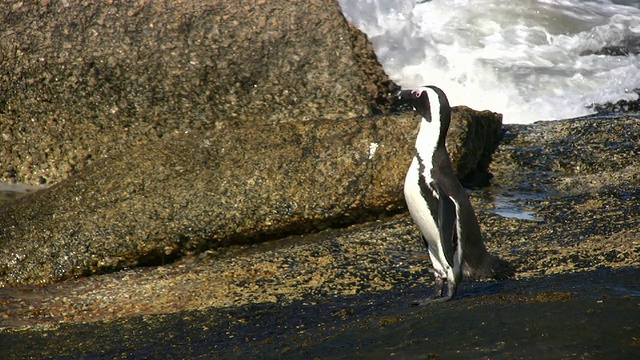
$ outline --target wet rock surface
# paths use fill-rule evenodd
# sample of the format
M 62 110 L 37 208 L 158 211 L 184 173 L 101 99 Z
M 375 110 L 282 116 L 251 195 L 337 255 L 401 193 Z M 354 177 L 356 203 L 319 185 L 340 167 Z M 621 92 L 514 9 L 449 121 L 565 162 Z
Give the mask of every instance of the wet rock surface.
M 640 174 L 638 159 L 640 132 L 636 131 L 639 120 L 637 116 L 621 116 L 617 118 L 592 118 L 538 123 L 526 126 L 505 126 L 506 132 L 490 166 L 494 179 L 488 195 L 494 198 L 493 213 L 501 211 L 495 207 L 518 205 L 519 212 L 533 214 L 532 221 L 518 221 L 518 213 L 510 219 L 492 217 L 485 218 L 485 234 L 489 237 L 500 236 L 512 250 L 513 260 L 520 263 L 521 271 L 541 275 L 618 265 L 637 266 L 640 252 L 640 238 L 635 230 L 640 223 L 640 188 L 637 184 Z
M 640 263 L 640 240 L 637 233 L 640 205 L 637 117 L 629 116 L 612 119 L 590 118 L 525 125 L 507 125 L 489 168 L 493 175 L 492 187 L 470 191 L 490 251 L 511 262 L 516 270 L 515 278 L 507 281 L 466 282 L 458 300 L 437 306 L 411 309 L 405 302 L 430 295 L 432 281 L 427 254 L 409 217 L 405 213 L 365 224 L 249 246 L 223 248 L 183 259 L 170 265 L 125 271 L 63 282 L 43 288 L 5 288 L 0 293 L 4 342 L 23 346 L 13 346 L 15 359 L 35 353 L 56 356 L 116 356 L 128 358 L 163 355 L 236 358 L 247 357 L 316 356 L 321 358 L 386 357 L 466 358 L 481 356 L 501 358 L 550 356 L 554 357 L 627 358 L 639 355 L 640 291 L 637 280 Z
M 0 183 L 0 206 L 5 206 L 4 204 L 14 201 L 22 197 L 35 192 L 46 189 L 41 186 L 35 186 L 23 184 L 16 184 Z
M 640 351 L 637 335 L 639 329 L 638 298 L 640 288 L 635 280 L 640 273 L 637 269 L 602 270 L 493 284 L 478 284 L 462 286 L 469 296 L 434 307 L 412 307 L 405 305 L 408 299 L 426 294 L 418 289 L 393 289 L 372 294 L 364 293 L 356 296 L 297 301 L 285 306 L 273 303 L 263 303 L 231 308 L 213 308 L 162 315 L 140 316 L 112 321 L 78 325 L 64 324 L 50 330 L 34 329 L 3 334 L 0 345 L 14 351 L 8 353 L 8 359 L 17 359 L 33 354 L 32 349 L 38 349 L 37 355 L 55 358 L 79 357 L 174 358 L 192 357 L 233 359 L 256 358 L 276 359 L 281 357 L 336 359 L 364 358 L 377 359 L 395 358 L 406 359 L 464 359 L 486 357 L 501 359 L 522 358 L 600 358 L 623 359 L 636 358 Z

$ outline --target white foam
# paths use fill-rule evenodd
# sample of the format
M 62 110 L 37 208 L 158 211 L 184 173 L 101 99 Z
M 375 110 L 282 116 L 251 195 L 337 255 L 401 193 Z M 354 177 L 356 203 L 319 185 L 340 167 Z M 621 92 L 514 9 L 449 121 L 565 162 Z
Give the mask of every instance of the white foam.
M 421 4 L 410 1 L 392 0 L 340 0 L 346 18 L 368 35 L 385 70 L 394 81 L 403 87 L 411 87 L 434 84 L 446 91 L 452 105 L 466 105 L 478 109 L 488 109 L 503 113 L 505 123 L 526 123 L 538 120 L 560 119 L 586 115 L 592 111 L 586 105 L 623 99 L 632 100 L 638 97 L 632 90 L 640 87 L 640 55 L 620 56 L 586 55 L 607 46 L 619 46 L 629 39 L 640 38 L 640 9 L 605 1 L 549 0 L 508 2 L 496 0 L 434 0 Z M 619 1 L 615 2 L 638 5 L 638 0 Z

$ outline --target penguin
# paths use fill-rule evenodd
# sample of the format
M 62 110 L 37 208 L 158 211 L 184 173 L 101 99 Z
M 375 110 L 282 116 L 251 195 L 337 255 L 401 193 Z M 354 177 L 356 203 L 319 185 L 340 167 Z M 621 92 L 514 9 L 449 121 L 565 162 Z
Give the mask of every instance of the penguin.
M 420 126 L 415 145 L 416 152 L 405 178 L 404 189 L 405 200 L 409 211 L 422 236 L 423 241 L 427 248 L 434 269 L 435 281 L 435 291 L 432 298 L 414 302 L 413 305 L 423 305 L 435 302 L 443 302 L 453 299 L 463 278 L 485 277 L 493 275 L 495 265 L 498 259 L 488 253 L 483 241 L 479 224 L 473 208 L 466 192 L 454 173 L 449 155 L 444 144 L 451 119 L 451 110 L 446 94 L 437 86 L 424 86 L 418 88 L 399 91 L 397 95 L 401 101 L 407 101 L 421 117 Z

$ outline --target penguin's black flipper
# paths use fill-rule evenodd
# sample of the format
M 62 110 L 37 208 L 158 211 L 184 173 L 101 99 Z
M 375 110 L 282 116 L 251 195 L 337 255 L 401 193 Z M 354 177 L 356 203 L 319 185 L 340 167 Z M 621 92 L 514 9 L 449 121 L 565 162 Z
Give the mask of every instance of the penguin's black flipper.
M 439 204 L 440 210 L 438 216 L 438 221 L 439 231 L 441 236 L 440 240 L 447 263 L 452 267 L 454 266 L 454 255 L 457 249 L 457 225 L 458 227 L 457 211 L 455 203 L 442 189 L 436 182 L 432 182 L 431 185 L 436 191 L 439 197 Z

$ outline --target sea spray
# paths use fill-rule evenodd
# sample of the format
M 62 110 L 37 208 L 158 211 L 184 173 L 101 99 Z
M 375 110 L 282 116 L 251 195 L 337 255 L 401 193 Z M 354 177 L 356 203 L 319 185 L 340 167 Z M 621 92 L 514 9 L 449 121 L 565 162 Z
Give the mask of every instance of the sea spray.
M 397 0 L 340 0 L 346 18 L 367 34 L 374 45 L 378 58 L 391 78 L 402 86 L 410 87 L 434 83 L 446 91 L 453 105 L 467 105 L 480 110 L 487 109 L 503 113 L 505 123 L 529 123 L 534 121 L 576 117 L 593 113 L 592 104 L 638 99 L 635 89 L 640 88 L 640 56 L 637 49 L 625 49 L 640 39 L 640 12 L 637 1 L 596 1 L 560 0 L 509 2 L 493 0 L 472 1 L 458 0 L 434 0 L 421 3 Z M 621 50 L 608 53 L 602 50 L 612 48 Z

